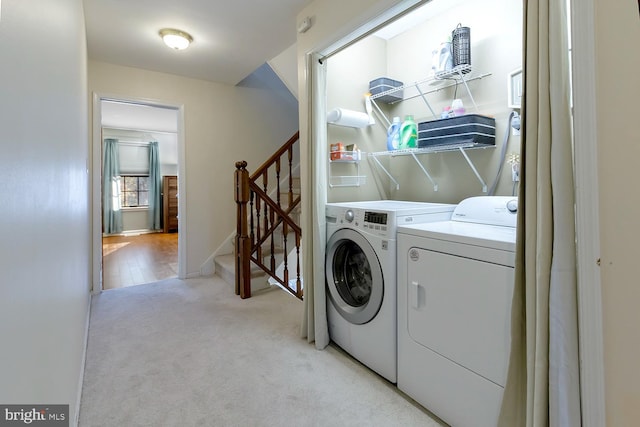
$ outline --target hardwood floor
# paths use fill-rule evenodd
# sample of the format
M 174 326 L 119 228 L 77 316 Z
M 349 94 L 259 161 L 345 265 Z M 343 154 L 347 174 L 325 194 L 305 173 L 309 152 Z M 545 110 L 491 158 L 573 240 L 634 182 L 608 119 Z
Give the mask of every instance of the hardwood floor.
M 178 268 L 178 233 L 154 233 L 135 236 L 113 236 L 103 237 L 103 290 L 136 285 L 176 277 Z

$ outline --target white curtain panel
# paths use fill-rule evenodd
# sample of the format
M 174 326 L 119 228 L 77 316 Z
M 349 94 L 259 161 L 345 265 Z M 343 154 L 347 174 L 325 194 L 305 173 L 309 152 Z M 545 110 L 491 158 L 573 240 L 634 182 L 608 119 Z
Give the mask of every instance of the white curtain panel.
M 575 216 L 575 190 L 573 160 L 570 99 L 570 67 L 568 51 L 568 14 L 566 0 L 555 1 L 550 16 L 550 75 L 555 77 L 551 80 L 550 101 L 551 115 L 557 118 L 561 125 L 552 127 L 551 138 L 551 185 L 553 200 L 553 222 L 554 226 L 549 306 L 550 327 L 549 371 L 549 414 L 551 426 L 581 426 L 580 375 L 577 279 Z
M 499 424 L 504 427 L 535 426 L 581 426 L 578 339 L 577 288 L 575 251 L 575 221 L 569 74 L 566 0 L 524 0 L 524 74 L 525 82 L 522 149 L 523 170 L 520 187 L 516 273 L 512 322 L 512 346 L 509 370 Z
M 303 200 L 310 215 L 306 216 L 303 225 L 305 232 L 303 240 L 303 251 L 305 279 L 304 286 L 304 309 L 301 335 L 310 342 L 315 342 L 316 349 L 324 349 L 329 344 L 329 336 L 326 311 L 325 278 L 324 266 L 325 262 L 326 230 L 325 210 L 327 190 L 327 163 L 319 160 L 327 157 L 326 136 L 326 62 L 322 63 L 319 54 L 308 54 L 306 66 L 309 81 L 308 108 L 310 120 L 308 128 L 308 136 L 307 163 L 309 170 L 310 184 L 304 187 Z

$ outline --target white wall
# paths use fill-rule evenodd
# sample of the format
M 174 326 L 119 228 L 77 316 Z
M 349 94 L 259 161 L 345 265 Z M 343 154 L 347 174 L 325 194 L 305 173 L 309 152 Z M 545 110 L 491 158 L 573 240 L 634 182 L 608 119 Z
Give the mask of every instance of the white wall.
M 298 98 L 297 73 L 297 50 L 295 42 L 293 45 L 274 58 L 268 61 L 269 66 L 270 66 L 293 95 L 294 97 Z
M 496 149 L 472 150 L 467 153 L 488 187 L 493 182 L 500 165 L 500 153 L 511 109 L 507 107 L 507 74 L 521 67 L 522 55 L 521 26 L 522 7 L 519 3 L 506 0 L 488 0 L 481 3 L 468 0 L 457 2 L 445 10 L 441 8 L 429 18 L 386 41 L 373 35 L 345 49 L 327 60 L 327 108 L 344 107 L 364 112 L 364 93 L 368 91 L 368 82 L 383 75 L 407 83 L 425 80 L 431 73 L 431 51 L 447 38 L 458 23 L 471 28 L 471 53 L 474 72 L 469 76 L 490 75 L 468 83 L 479 110 L 474 109 L 472 101 L 462 83 L 455 87 L 432 86 L 425 83 L 420 87 L 438 117 L 444 106 L 450 106 L 455 94 L 464 102 L 467 112 L 496 118 Z M 419 159 L 438 185 L 438 192 L 411 157 L 382 157 L 378 158 L 399 183 L 400 188 L 396 190 L 382 169 L 366 159 L 361 163 L 360 172 L 368 176 L 366 186 L 329 189 L 329 201 L 362 200 L 385 198 L 454 203 L 468 197 L 483 194 L 481 184 L 461 154 L 455 153 L 420 155 Z M 328 129 L 328 144 L 338 140 L 356 142 L 363 151 L 386 151 L 386 122 L 375 113 L 376 125 L 361 129 L 349 129 L 330 125 Z M 418 123 L 435 119 L 415 88 L 407 88 L 404 96 L 415 98 L 391 105 L 378 102 L 388 117 L 412 114 Z M 513 188 L 509 164 L 502 171 L 496 195 L 511 195 Z M 509 135 L 507 153 L 519 153 L 520 137 Z M 348 173 L 350 165 L 331 165 L 332 170 Z M 432 10 L 436 7 L 428 3 L 424 10 Z
M 170 132 L 164 132 L 142 131 L 113 129 L 107 127 L 103 127 L 103 140 L 107 138 L 114 138 L 124 142 L 126 147 L 126 142 L 143 143 L 154 141 L 158 142 L 159 161 L 162 175 L 177 175 L 178 171 L 178 138 L 176 133 Z M 122 156 L 129 152 L 134 152 L 137 150 L 120 150 L 121 162 L 131 163 L 132 161 L 138 164 L 140 159 L 122 159 Z M 148 158 L 148 151 L 146 148 L 140 153 Z
M 3 198 L 3 219 L 1 225 L 2 278 L 0 282 L 0 337 L 2 357 L 0 363 L 0 402 L 22 404 L 36 403 L 69 404 L 72 423 L 76 415 L 88 313 L 90 256 L 89 235 L 86 57 L 84 20 L 81 0 L 33 1 L 3 0 L 0 27 L 0 143 L 2 147 L 0 192 Z
M 421 81 L 429 75 L 431 64 L 430 52 L 449 36 L 458 23 L 470 27 L 472 75 L 490 74 L 483 79 L 467 82 L 478 108 L 474 109 L 473 104 L 463 84 L 438 91 L 425 95 L 437 115 L 456 97 L 463 101 L 467 112 L 493 117 L 496 121 L 496 149 L 469 150 L 468 154 L 488 187 L 493 183 L 500 165 L 500 156 L 509 116 L 512 110 L 507 107 L 507 75 L 522 65 L 522 3 L 509 0 L 487 0 L 480 2 L 472 0 L 463 0 L 452 8 L 442 11 L 423 23 L 388 41 L 388 70 L 390 77 L 405 82 Z M 400 184 L 400 190 L 392 192 L 393 198 L 451 203 L 457 203 L 467 197 L 483 195 L 481 184 L 461 154 L 457 152 L 420 155 L 420 160 L 438 184 L 437 193 L 412 158 L 404 157 L 389 162 L 391 170 Z M 418 123 L 434 119 L 421 97 L 399 103 L 393 110 L 394 115 L 402 117 L 407 114 L 412 114 Z M 503 169 L 495 195 L 511 195 L 513 188 L 510 165 L 506 164 Z M 507 153 L 520 153 L 520 137 L 509 134 Z M 427 91 L 435 87 L 422 84 L 422 90 Z M 414 89 L 410 94 L 418 95 Z M 428 4 L 427 9 L 435 6 Z
M 636 425 L 640 416 L 640 334 L 637 329 L 640 324 L 640 283 L 637 246 L 640 239 L 640 194 L 636 188 L 638 167 L 640 160 L 640 129 L 637 125 L 639 112 L 638 103 L 640 96 L 638 42 L 640 38 L 640 19 L 636 1 L 618 2 L 595 0 L 595 23 L 597 69 L 596 103 L 598 114 L 598 166 L 601 231 L 601 274 L 603 303 L 605 360 L 606 408 L 608 426 L 625 426 Z
M 186 276 L 194 276 L 210 267 L 206 263 L 214 252 L 236 228 L 233 177 L 236 161 L 247 160 L 249 170 L 254 170 L 297 131 L 297 116 L 286 113 L 286 108 L 279 104 L 281 99 L 264 90 L 231 86 L 138 69 L 97 62 L 89 61 L 89 91 L 129 99 L 149 99 L 172 105 L 183 105 L 185 121 L 185 176 L 186 194 L 180 194 L 186 201 L 186 225 L 185 247 L 186 253 Z
M 355 144 L 363 153 L 359 167 L 350 163 L 329 163 L 330 181 L 336 182 L 337 186 L 328 188 L 328 201 L 333 202 L 360 200 L 378 200 L 388 189 L 388 179 L 381 182 L 374 178 L 378 171 L 365 157 L 368 152 L 386 150 L 386 124 L 376 115 L 376 125 L 359 128 L 353 128 L 329 124 L 327 128 L 327 144 L 325 151 L 329 156 L 329 145 L 334 143 Z M 386 41 L 376 37 L 369 37 L 327 59 L 327 111 L 337 108 L 344 108 L 365 113 L 364 93 L 368 92 L 368 82 L 386 74 L 387 62 Z M 349 177 L 359 174 L 366 177 L 366 182 L 358 186 L 338 186 L 342 184 L 352 184 L 356 180 L 347 178 L 342 182 L 339 176 Z

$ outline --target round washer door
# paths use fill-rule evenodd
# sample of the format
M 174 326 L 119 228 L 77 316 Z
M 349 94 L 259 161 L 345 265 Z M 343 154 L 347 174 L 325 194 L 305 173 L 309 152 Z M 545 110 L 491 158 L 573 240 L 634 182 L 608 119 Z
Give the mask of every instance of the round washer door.
M 327 242 L 325 268 L 327 287 L 330 299 L 333 305 L 343 318 L 354 324 L 364 324 L 372 320 L 376 315 L 381 307 L 384 293 L 384 286 L 382 270 L 376 254 L 370 243 L 359 233 L 351 229 L 340 229 L 333 234 Z

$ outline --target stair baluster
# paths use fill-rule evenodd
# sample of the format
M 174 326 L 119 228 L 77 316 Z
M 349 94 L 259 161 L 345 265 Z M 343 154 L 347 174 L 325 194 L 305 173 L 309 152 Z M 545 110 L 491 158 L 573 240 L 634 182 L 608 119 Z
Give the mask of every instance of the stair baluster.
M 246 169 L 247 163 L 243 161 L 236 163 L 235 181 L 236 185 L 237 221 L 236 250 L 236 293 L 243 298 L 251 297 L 251 263 L 253 263 L 272 277 L 285 289 L 300 299 L 303 298 L 300 255 L 301 233 L 300 227 L 291 215 L 300 204 L 300 194 L 294 193 L 293 160 L 293 146 L 299 139 L 298 131 L 255 172 L 250 176 Z M 287 206 L 283 208 L 281 197 L 281 157 L 287 153 L 288 179 Z M 290 233 L 294 234 L 293 240 L 296 246 L 296 269 L 295 290 L 290 284 L 290 269 L 288 239 Z M 276 255 L 279 251 L 274 232 L 282 232 L 281 242 L 283 253 L 283 278 L 277 275 L 278 262 Z M 269 244 L 269 262 L 265 263 L 264 244 Z M 269 176 L 275 176 L 274 188 L 269 188 Z M 270 191 L 275 193 L 275 200 L 269 196 Z M 262 186 L 256 183 L 262 177 Z

